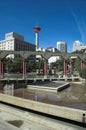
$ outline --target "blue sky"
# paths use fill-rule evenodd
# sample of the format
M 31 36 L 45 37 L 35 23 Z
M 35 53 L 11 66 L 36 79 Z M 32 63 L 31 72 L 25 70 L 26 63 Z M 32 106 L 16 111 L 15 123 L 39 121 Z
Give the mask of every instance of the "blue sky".
M 71 52 L 72 50 L 73 43 L 75 40 L 79 40 L 84 43 L 85 46 L 86 44 L 86 0 L 0 0 L 0 40 L 4 39 L 4 37 L 5 33 L 12 32 L 12 31 L 18 33 L 25 36 L 25 41 L 35 44 L 35 34 L 33 30 L 34 26 L 38 23 L 38 24 L 41 28 L 41 30 L 39 36 L 39 46 L 43 48 L 46 48 L 50 46 L 55 47 L 56 47 L 56 42 L 59 41 L 63 41 L 67 42 L 68 50 L 68 52 Z

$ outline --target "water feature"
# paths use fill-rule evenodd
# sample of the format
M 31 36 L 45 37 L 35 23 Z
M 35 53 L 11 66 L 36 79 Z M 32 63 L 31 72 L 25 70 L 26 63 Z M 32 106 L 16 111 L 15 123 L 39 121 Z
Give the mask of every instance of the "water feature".
M 21 84 L 23 83 L 17 83 L 13 84 L 14 83 L 10 84 L 0 84 L 0 92 L 6 94 L 19 97 L 26 99 L 32 100 L 40 102 L 47 103 L 55 105 L 65 106 L 70 107 L 76 108 L 84 110 L 86 110 L 86 85 L 84 84 L 71 84 L 70 87 L 69 87 L 62 91 L 58 92 L 59 91 L 54 92 L 43 90 L 35 89 L 31 89 L 27 88 L 27 84 L 25 83 Z M 48 86 L 52 85 L 50 84 L 52 83 L 48 83 Z M 54 87 L 56 86 L 51 86 Z

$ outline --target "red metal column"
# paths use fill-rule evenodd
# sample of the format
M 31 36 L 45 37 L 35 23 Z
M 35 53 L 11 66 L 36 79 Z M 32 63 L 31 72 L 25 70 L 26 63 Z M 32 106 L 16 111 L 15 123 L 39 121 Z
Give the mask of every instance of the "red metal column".
M 81 65 L 80 63 L 81 66 L 81 70 L 83 67 L 83 61 L 81 61 Z
M 0 59 L 0 78 L 2 74 L 2 63 Z
M 73 70 L 73 65 L 71 61 L 70 63 L 70 71 L 72 74 Z
M 85 63 L 85 69 L 86 67 L 86 61 Z
M 1 64 L 2 70 L 2 78 L 4 74 L 3 65 L 3 60 Z
M 48 69 L 47 60 L 45 60 L 44 65 L 44 76 L 47 77 L 48 73 Z
M 3 61 L 0 60 L 0 77 L 3 77 L 4 72 L 3 69 Z
M 83 68 L 85 68 L 85 62 L 83 62 Z
M 26 66 L 26 60 L 24 64 L 25 70 L 24 68 L 25 77 L 26 79 L 26 74 L 27 73 L 26 69 L 27 71 Z
M 25 80 L 26 76 L 26 72 L 27 74 L 26 69 L 26 62 L 27 61 L 23 60 L 23 77 Z
M 24 77 L 24 59 L 23 61 L 23 79 Z
M 64 75 L 66 78 L 67 74 L 67 63 L 65 59 L 64 61 Z

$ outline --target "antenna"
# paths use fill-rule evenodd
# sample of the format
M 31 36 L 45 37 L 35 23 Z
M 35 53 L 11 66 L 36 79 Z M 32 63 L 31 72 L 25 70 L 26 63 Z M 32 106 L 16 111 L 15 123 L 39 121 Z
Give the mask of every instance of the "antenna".
M 36 20 L 36 26 L 38 26 L 38 20 Z

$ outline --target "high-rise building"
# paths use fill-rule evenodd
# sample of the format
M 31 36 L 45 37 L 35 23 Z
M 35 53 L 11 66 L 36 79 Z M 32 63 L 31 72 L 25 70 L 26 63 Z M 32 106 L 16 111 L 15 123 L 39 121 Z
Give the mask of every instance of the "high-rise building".
M 73 46 L 72 52 L 73 50 L 73 52 L 78 50 L 79 51 L 86 48 L 86 46 L 84 46 L 82 42 L 78 41 L 74 41 Z
M 67 46 L 66 42 L 58 41 L 57 44 L 57 49 L 61 52 L 62 52 L 66 53 L 67 51 Z
M 10 32 L 10 33 L 5 34 L 5 40 L 1 40 L 0 43 L 0 50 L 5 50 L 20 51 L 35 51 L 36 50 L 36 46 L 35 45 L 24 41 L 24 36 L 18 34 L 14 32 Z M 12 58 L 19 57 L 19 55 L 16 55 L 10 54 L 8 57 Z

